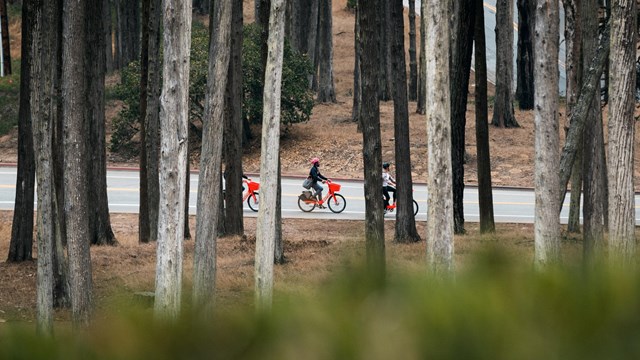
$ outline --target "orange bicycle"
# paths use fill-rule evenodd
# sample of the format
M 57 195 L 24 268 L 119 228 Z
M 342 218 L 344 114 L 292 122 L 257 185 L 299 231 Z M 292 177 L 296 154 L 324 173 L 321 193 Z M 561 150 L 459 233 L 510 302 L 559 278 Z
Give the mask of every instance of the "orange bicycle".
M 259 192 L 258 192 L 260 185 L 258 182 L 255 182 L 250 179 L 243 179 L 243 183 L 246 184 L 246 189 L 243 193 L 243 197 L 242 202 L 246 201 L 249 208 L 254 212 L 258 212 L 259 208 Z
M 389 203 L 391 204 L 385 206 L 384 209 L 384 213 L 385 215 L 392 212 L 396 209 L 397 205 L 396 203 Z M 414 216 L 417 215 L 419 208 L 418 204 L 414 198 L 413 200 L 413 204 Z M 383 196 L 383 202 L 384 200 L 384 194 Z
M 336 192 L 341 190 L 341 185 L 335 183 L 330 180 L 326 180 L 329 190 L 327 195 L 322 200 L 318 201 L 314 193 L 309 190 L 304 190 L 298 198 L 298 207 L 304 212 L 310 212 L 320 205 L 327 203 L 330 210 L 334 213 L 341 213 L 346 207 L 346 201 L 344 197 Z

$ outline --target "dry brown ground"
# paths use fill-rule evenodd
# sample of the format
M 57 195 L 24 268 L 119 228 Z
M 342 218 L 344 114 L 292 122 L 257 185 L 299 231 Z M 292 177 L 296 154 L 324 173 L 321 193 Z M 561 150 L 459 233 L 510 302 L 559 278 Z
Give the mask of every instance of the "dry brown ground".
M 346 0 L 334 0 L 334 67 L 338 100 L 336 104 L 318 104 L 309 123 L 294 126 L 282 142 L 282 167 L 285 174 L 305 174 L 308 170 L 308 159 L 314 156 L 322 158 L 324 175 L 331 177 L 361 178 L 363 173 L 361 144 L 362 138 L 351 121 L 353 50 L 353 14 L 345 8 Z M 363 224 L 346 221 L 315 221 L 287 219 L 283 224 L 287 264 L 276 268 L 276 289 L 295 292 L 317 289 L 336 267 L 347 266 L 350 254 L 361 259 L 364 255 Z M 135 291 L 153 290 L 155 267 L 155 244 L 137 244 L 137 217 L 115 213 L 112 217 L 113 227 L 120 244 L 116 247 L 93 247 L 92 256 L 96 298 L 100 309 L 117 310 L 115 298 L 129 299 Z M 507 186 L 533 186 L 533 113 L 517 112 L 517 119 L 522 127 L 517 129 L 502 129 L 490 127 L 493 184 Z M 222 238 L 218 246 L 219 261 L 218 284 L 221 305 L 251 301 L 253 284 L 253 260 L 255 220 L 245 219 L 247 238 Z M 0 262 L 0 320 L 29 320 L 34 318 L 35 298 L 35 262 L 19 265 Z M 475 224 L 467 224 L 469 235 L 456 237 L 456 261 L 462 267 L 471 254 L 476 253 L 484 246 L 498 244 L 527 266 L 531 263 L 533 239 L 531 225 L 499 225 L 497 235 L 480 237 Z M 422 269 L 425 262 L 425 243 L 402 245 L 391 242 L 393 222 L 386 222 L 388 267 L 402 269 Z M 411 145 L 414 181 L 426 182 L 426 117 L 415 114 L 415 103 L 410 103 Z M 393 161 L 394 156 L 392 102 L 381 103 L 381 118 L 384 161 Z M 465 168 L 466 183 L 473 185 L 476 181 L 474 114 L 471 108 L 467 113 L 467 133 L 466 148 L 470 158 Z M 0 163 L 16 163 L 17 129 L 0 139 Z M 0 256 L 7 254 L 11 227 L 11 212 L 0 212 Z M 245 151 L 244 164 L 246 172 L 259 172 L 259 151 L 255 145 Z M 193 242 L 187 241 L 185 247 L 185 291 L 190 288 Z M 580 254 L 580 245 L 573 239 L 564 239 L 565 254 Z M 122 161 L 115 156 L 110 156 L 112 166 L 136 166 L 136 160 Z M 112 102 L 107 110 L 109 119 L 116 115 L 120 105 Z M 66 319 L 69 315 L 62 311 L 57 318 Z M 245 0 L 245 8 L 250 10 L 252 1 Z M 249 10 L 247 22 L 254 18 Z M 420 224 L 420 233 L 424 234 L 424 224 Z M 111 77 L 108 82 L 118 81 L 116 77 Z M 640 166 L 636 165 L 636 178 Z

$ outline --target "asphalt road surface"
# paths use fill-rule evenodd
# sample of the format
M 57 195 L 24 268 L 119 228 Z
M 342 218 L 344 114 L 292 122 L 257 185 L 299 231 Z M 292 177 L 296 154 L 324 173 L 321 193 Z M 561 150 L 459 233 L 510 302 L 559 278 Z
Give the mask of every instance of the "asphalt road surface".
M 333 179 L 343 187 L 339 193 L 345 197 L 347 203 L 345 211 L 339 214 L 334 214 L 328 209 L 316 209 L 309 213 L 304 213 L 298 208 L 297 199 L 302 190 L 302 178 L 286 177 L 282 179 L 282 211 L 283 217 L 290 218 L 334 219 L 353 220 L 364 220 L 365 213 L 363 181 Z M 495 218 L 496 222 L 523 223 L 533 223 L 534 217 L 534 192 L 529 189 L 516 189 L 496 188 L 493 193 Z M 108 192 L 110 211 L 114 213 L 137 213 L 139 208 L 139 187 L 138 172 L 134 170 L 108 170 Z M 0 167 L 0 210 L 13 210 L 15 195 L 16 167 Z M 477 222 L 479 218 L 477 189 L 467 186 L 464 197 L 465 220 L 471 222 Z M 419 204 L 418 221 L 426 221 L 427 201 L 427 190 L 425 184 L 414 184 L 414 197 Z M 190 213 L 195 215 L 198 183 L 198 176 L 195 172 L 191 177 L 190 206 Z M 567 220 L 569 195 L 560 218 L 564 224 Z M 257 214 L 249 209 L 245 202 L 244 207 L 244 215 L 251 217 Z M 395 213 L 386 215 L 386 219 L 394 219 Z M 636 208 L 638 208 L 640 199 L 636 195 Z M 636 225 L 640 225 L 640 220 L 636 215 Z M 258 177 L 253 177 L 254 181 L 259 181 Z

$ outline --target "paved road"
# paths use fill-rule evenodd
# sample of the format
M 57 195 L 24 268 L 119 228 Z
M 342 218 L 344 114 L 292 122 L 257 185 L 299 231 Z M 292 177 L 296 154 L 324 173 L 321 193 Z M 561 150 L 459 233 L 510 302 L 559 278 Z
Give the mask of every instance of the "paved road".
M 346 210 L 340 214 L 334 214 L 328 210 L 315 210 L 310 213 L 304 213 L 297 207 L 297 197 L 302 189 L 301 184 L 303 179 L 288 177 L 283 179 L 283 197 L 282 201 L 283 211 L 283 216 L 289 218 L 307 218 L 363 220 L 365 215 L 363 185 L 362 181 L 338 181 L 342 186 L 341 194 L 346 198 L 347 203 Z M 496 222 L 526 223 L 532 223 L 534 218 L 534 195 L 532 190 L 500 189 L 495 189 L 493 194 Z M 139 207 L 138 202 L 138 171 L 110 170 L 108 174 L 108 193 L 111 213 L 136 213 Z M 15 194 L 16 169 L 12 167 L 0 167 L 0 209 L 7 210 L 13 210 Z M 477 192 L 475 188 L 466 188 L 465 193 L 465 220 L 472 222 L 478 222 L 478 211 Z M 414 189 L 414 195 L 419 205 L 418 221 L 426 221 L 427 199 L 427 190 L 425 184 L 415 184 Z M 190 213 L 195 215 L 198 179 L 197 174 L 192 174 L 190 198 Z M 566 223 L 568 204 L 565 202 L 565 208 L 561 215 L 562 222 Z M 256 216 L 245 203 L 245 216 Z M 636 209 L 640 204 L 640 198 L 636 196 Z M 392 220 L 395 215 L 391 214 L 386 217 Z M 636 224 L 640 226 L 640 219 L 636 218 Z M 260 179 L 253 177 L 256 181 Z

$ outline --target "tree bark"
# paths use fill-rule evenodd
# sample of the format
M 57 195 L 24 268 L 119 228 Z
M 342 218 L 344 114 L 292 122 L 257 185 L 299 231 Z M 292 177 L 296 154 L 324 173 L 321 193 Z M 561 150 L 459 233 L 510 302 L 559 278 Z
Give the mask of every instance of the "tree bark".
M 118 64 L 120 68 L 127 66 L 130 62 L 135 60 L 139 56 L 140 48 L 140 5 L 139 1 L 121 0 L 114 0 L 117 2 L 116 9 L 118 12 L 117 18 L 118 34 Z
M 284 240 L 282 234 L 282 187 L 281 164 L 281 160 L 279 155 L 278 158 L 278 175 L 276 201 L 276 212 L 275 227 L 276 227 L 274 243 L 274 264 L 284 264 L 286 260 L 284 253 Z
M 409 82 L 408 97 L 409 101 L 416 101 L 417 97 L 417 68 L 416 45 L 416 24 L 415 19 L 416 15 L 415 10 L 415 0 L 409 0 L 408 4 L 409 4 L 409 60 Z
M 486 55 L 485 28 L 484 17 L 483 0 L 475 0 L 476 12 L 476 19 L 474 25 L 475 30 L 474 34 L 475 48 L 475 81 L 476 87 L 475 91 L 476 127 L 476 140 L 479 208 L 480 222 L 480 233 L 495 232 L 495 227 L 491 179 L 490 149 L 489 142 L 488 119 L 487 82 Z
M 90 150 L 87 175 L 88 188 L 93 190 L 88 193 L 91 210 L 89 220 L 91 245 L 116 245 L 117 241 L 111 228 L 107 190 L 107 179 L 105 117 L 105 84 L 106 66 L 105 43 L 104 32 L 94 30 L 103 24 L 103 11 L 102 0 L 88 0 L 88 9 L 96 9 L 87 12 L 85 23 L 86 29 L 87 45 L 85 57 L 86 81 L 87 90 L 86 101 L 86 117 L 88 124 Z
M 163 0 L 163 19 L 164 29 L 163 34 L 164 52 L 162 93 L 160 103 L 160 127 L 161 131 L 160 174 L 159 182 L 160 190 L 159 206 L 155 304 L 156 317 L 175 321 L 179 315 L 181 300 L 183 240 L 184 234 L 184 204 L 186 184 L 185 174 L 187 166 L 188 126 L 188 100 L 192 10 L 190 1 Z
M 244 234 L 243 217 L 242 190 L 242 78 L 242 43 L 243 39 L 242 28 L 243 17 L 242 10 L 242 0 L 233 0 L 233 4 L 231 28 L 231 50 L 225 103 L 226 109 L 224 137 L 225 171 L 226 177 L 225 181 L 226 189 L 225 231 L 226 235 L 240 235 Z
M 261 177 L 260 205 L 257 222 L 255 261 L 255 280 L 256 302 L 257 310 L 268 311 L 272 307 L 274 250 L 276 234 L 276 209 L 278 189 L 278 163 L 280 143 L 280 104 L 283 54 L 284 50 L 284 26 L 285 0 L 272 0 L 270 10 L 268 46 L 267 64 L 265 68 L 265 83 L 263 98 L 264 109 L 263 114 L 260 179 Z
M 599 88 L 599 81 L 601 77 L 605 63 L 609 53 L 610 22 L 605 27 L 598 44 L 595 54 L 591 59 L 583 74 L 582 84 L 575 107 L 571 114 L 570 127 L 566 137 L 565 144 L 562 150 L 559 169 L 560 169 L 560 191 L 559 195 L 560 199 L 558 211 L 562 210 L 560 206 L 563 203 L 576 154 L 579 145 L 582 141 L 586 118 L 593 98 Z
M 89 205 L 89 185 L 86 179 L 88 164 L 87 136 L 89 128 L 84 105 L 88 88 L 85 73 L 86 36 L 85 31 L 86 2 L 74 0 L 63 0 L 63 35 L 62 42 L 63 48 L 62 71 L 63 122 L 64 170 L 65 177 L 64 186 L 65 201 L 64 206 L 66 231 L 68 247 L 70 291 L 73 323 L 78 327 L 88 327 L 92 310 L 92 271 L 89 247 L 91 239 Z
M 332 17 L 332 0 L 324 0 L 320 2 L 319 14 L 318 39 L 319 56 L 318 59 L 318 90 L 317 101 L 324 103 L 331 102 L 336 103 L 335 85 L 333 71 L 333 58 Z
M 453 193 L 453 209 L 454 233 L 459 234 L 464 233 L 464 213 L 463 209 L 464 187 L 465 136 L 467 101 L 473 43 L 475 12 L 474 0 L 464 0 L 457 3 L 456 12 L 455 35 L 455 39 L 452 43 L 452 55 L 450 72 L 451 120 L 452 157 Z
M 427 185 L 429 194 L 428 203 L 427 238 L 427 259 L 430 270 L 435 274 L 444 275 L 452 273 L 454 269 L 453 209 L 452 188 L 451 139 L 451 117 L 449 71 L 450 1 L 428 0 L 427 5 L 430 10 L 427 14 L 423 14 L 426 18 L 426 78 L 430 81 L 426 88 L 428 170 L 429 176 Z
M 637 41 L 637 5 L 635 0 L 622 0 L 613 4 L 611 11 L 612 23 L 609 87 L 608 141 L 609 151 L 608 163 L 609 204 L 608 226 L 610 255 L 614 263 L 621 263 L 628 266 L 634 262 L 636 252 L 635 231 L 634 176 L 634 140 L 635 128 L 634 109 L 636 78 L 635 47 Z
M 317 89 L 318 63 L 319 57 L 318 53 L 319 47 L 319 12 L 320 0 L 311 0 L 309 23 L 308 39 L 307 43 L 308 49 L 308 57 L 311 64 L 312 71 L 312 75 L 309 76 L 309 87 L 313 90 Z
M 413 199 L 410 148 L 408 103 L 404 39 L 403 5 L 401 0 L 394 0 L 391 5 L 391 32 L 392 74 L 393 78 L 394 120 L 395 153 L 397 190 L 396 198 L 397 202 L 397 214 L 395 228 L 395 241 L 402 243 L 416 242 L 420 240 L 416 227 L 413 209 Z
M 20 96 L 18 130 L 18 160 L 15 201 L 10 244 L 7 262 L 20 262 L 32 259 L 34 216 L 35 165 L 33 136 L 30 104 L 31 100 L 31 76 L 33 30 L 33 16 L 31 11 L 34 4 L 33 0 L 23 2 L 22 11 L 22 37 L 20 83 Z M 38 11 L 42 11 L 40 3 Z
M 357 122 L 357 131 L 360 132 L 362 131 L 360 120 L 360 116 L 362 100 L 361 91 L 362 93 L 361 76 L 361 58 L 360 21 L 360 10 L 356 7 L 356 12 L 354 26 L 354 47 L 355 51 L 354 58 L 354 85 L 353 96 L 352 117 L 352 121 Z
M 0 77 L 10 75 L 12 72 L 11 66 L 10 43 L 8 20 L 7 5 L 6 0 L 0 0 L 0 21 L 2 28 L 0 32 L 2 34 L 2 38 L 0 40 L 0 45 L 2 46 L 3 64 L 3 71 L 0 75 Z
M 416 113 L 426 115 L 426 88 L 427 84 L 426 75 L 426 17 L 428 13 L 428 10 L 426 1 L 421 1 L 420 33 L 420 51 L 419 64 L 418 87 L 418 95 Z
M 560 255 L 560 225 L 558 213 L 552 210 L 559 208 L 558 197 L 559 188 L 557 172 L 559 159 L 558 154 L 559 145 L 558 102 L 558 65 L 559 27 L 558 0 L 537 0 L 536 5 L 535 44 L 539 56 L 535 56 L 535 69 L 534 75 L 535 113 L 534 123 L 535 133 L 535 221 L 534 225 L 535 239 L 535 265 L 540 269 L 551 263 L 559 261 Z
M 534 61 L 534 57 L 532 35 L 534 32 L 535 16 L 535 5 L 534 0 L 517 0 L 518 18 L 517 70 L 517 76 L 516 97 L 520 110 L 532 110 L 534 103 L 534 85 L 533 81 Z
M 576 0 L 565 0 L 563 3 L 565 11 L 566 70 L 566 77 L 567 81 L 566 88 L 566 109 L 565 135 L 567 135 L 570 127 L 570 120 L 576 104 L 581 81 L 582 83 L 581 38 L 581 21 L 579 8 Z M 580 232 L 580 204 L 582 192 L 582 145 L 580 142 L 576 155 L 577 156 L 572 169 L 571 178 L 571 195 L 569 215 L 567 227 L 567 232 L 576 233 Z
M 30 48 L 31 52 L 27 59 L 31 59 L 32 63 L 30 70 L 30 87 L 31 91 L 30 108 L 33 130 L 38 202 L 37 221 L 37 249 L 38 253 L 36 305 L 37 317 L 37 331 L 41 334 L 53 334 L 53 290 L 54 286 L 53 245 L 55 237 L 55 222 L 54 207 L 55 191 L 52 152 L 53 154 L 52 136 L 54 114 L 51 104 L 53 97 L 52 93 L 55 62 L 55 56 L 51 56 L 56 52 L 57 42 L 55 19 L 57 13 L 56 9 L 58 5 L 56 1 L 27 0 L 28 12 L 31 13 L 33 34 L 31 45 L 22 48 Z
M 196 245 L 194 255 L 194 307 L 201 310 L 210 315 L 214 298 L 216 267 L 216 255 L 217 229 L 219 210 L 218 204 L 220 199 L 223 137 L 224 121 L 224 99 L 229 66 L 232 8 L 232 0 L 216 0 L 213 7 L 213 21 L 210 25 L 210 37 L 207 90 L 203 126 L 203 135 L 198 188 L 196 230 Z
M 374 279 L 384 280 L 385 270 L 385 255 L 383 205 L 381 194 L 382 186 L 380 116 L 379 103 L 380 69 L 379 54 L 381 54 L 381 36 L 380 27 L 377 23 L 383 2 L 379 0 L 368 1 L 358 0 L 357 5 L 360 17 L 361 67 L 362 104 L 360 116 L 360 121 L 362 125 L 363 145 L 364 162 L 365 176 L 365 234 L 368 271 Z
M 150 230 L 149 223 L 148 175 L 147 172 L 147 147 L 146 124 L 148 95 L 149 61 L 149 30 L 150 4 L 151 0 L 142 0 L 141 13 L 142 20 L 141 33 L 140 75 L 140 98 L 139 102 L 140 108 L 139 131 L 140 137 L 139 160 L 139 211 L 138 216 L 139 232 L 139 243 L 148 243 Z
M 162 0 L 150 0 L 148 29 L 149 33 L 148 40 L 148 63 L 148 79 L 145 124 L 145 132 L 147 190 L 148 226 L 149 230 L 148 235 L 148 241 L 156 241 L 158 237 L 159 189 L 160 129 L 159 122 L 161 84 L 161 63 L 160 59 L 162 6 Z
M 390 21 L 389 0 L 381 2 L 377 12 L 380 36 L 379 37 L 379 54 L 377 55 L 379 63 L 377 72 L 379 80 L 379 95 L 380 101 L 387 101 L 391 100 L 393 84 L 391 78 L 391 60 L 390 37 Z
M 111 9 L 111 0 L 103 0 L 102 3 L 103 19 L 103 23 L 102 28 L 104 32 L 105 44 L 106 68 L 106 73 L 111 73 L 114 69 L 113 42 L 112 14 Z
M 517 127 L 519 126 L 515 118 L 513 105 L 514 97 L 512 89 L 513 77 L 513 0 L 497 0 L 496 5 L 496 26 L 495 30 L 496 36 L 496 90 L 492 124 L 501 127 Z

